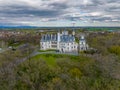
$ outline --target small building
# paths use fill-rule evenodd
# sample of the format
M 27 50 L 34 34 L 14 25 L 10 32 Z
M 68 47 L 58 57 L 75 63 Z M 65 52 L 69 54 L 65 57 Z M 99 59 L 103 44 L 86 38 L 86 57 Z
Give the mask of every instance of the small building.
M 59 32 L 55 34 L 46 34 L 42 35 L 42 37 L 40 41 L 40 49 L 43 50 L 53 49 L 58 50 L 61 52 L 78 52 L 78 49 L 81 51 L 87 50 L 88 48 L 88 44 L 86 44 L 86 41 L 84 35 L 81 35 L 80 40 L 79 38 L 79 43 L 76 42 L 75 35 L 75 31 L 73 31 L 70 35 L 68 31 L 61 31 L 63 32 Z

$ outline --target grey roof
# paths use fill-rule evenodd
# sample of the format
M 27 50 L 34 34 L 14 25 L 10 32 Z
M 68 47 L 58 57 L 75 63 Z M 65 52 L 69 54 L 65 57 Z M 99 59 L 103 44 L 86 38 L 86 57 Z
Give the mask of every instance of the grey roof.
M 57 41 L 58 37 L 57 38 L 57 34 L 52 35 L 54 34 L 50 35 L 51 34 L 45 34 L 47 35 L 43 35 L 41 39 L 42 42 L 53 41 Z M 75 37 L 71 35 L 63 35 L 61 36 L 60 37 L 60 42 L 74 42 L 75 41 Z
M 75 41 L 75 37 L 71 35 L 62 35 L 60 38 L 61 42 L 74 42 Z
M 45 34 L 47 35 L 43 35 L 41 39 L 41 41 L 45 41 L 43 42 L 50 41 L 57 41 L 57 35 L 55 34 L 56 35 Z

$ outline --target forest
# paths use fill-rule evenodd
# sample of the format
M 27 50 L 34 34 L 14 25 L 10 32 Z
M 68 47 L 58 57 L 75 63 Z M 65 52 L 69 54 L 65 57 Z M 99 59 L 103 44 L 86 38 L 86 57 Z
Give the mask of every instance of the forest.
M 89 33 L 89 34 L 86 38 L 89 45 L 89 46 L 94 49 L 88 51 L 80 52 L 78 56 L 71 55 L 57 54 L 39 54 L 34 56 L 30 56 L 32 52 L 38 50 L 39 47 L 36 45 L 38 44 L 40 35 L 36 36 L 32 34 L 28 34 L 28 36 L 13 38 L 7 38 L 9 39 L 3 38 L 7 41 L 6 42 L 10 41 L 10 44 L 14 41 L 25 43 L 26 41 L 28 44 L 22 48 L 18 48 L 15 50 L 10 50 L 1 54 L 0 55 L 0 90 L 120 90 L 120 38 L 120 34 L 118 33 L 110 33 L 106 32 L 108 33 Z M 20 38 L 25 38 L 23 39 Z

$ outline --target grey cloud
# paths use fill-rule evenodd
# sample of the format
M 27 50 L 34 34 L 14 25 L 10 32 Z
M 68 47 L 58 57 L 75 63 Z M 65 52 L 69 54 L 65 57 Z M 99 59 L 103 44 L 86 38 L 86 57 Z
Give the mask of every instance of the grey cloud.
M 57 10 L 49 10 L 45 9 L 47 10 L 37 9 L 31 7 L 21 6 L 23 7 L 17 6 L 12 6 L 6 10 L 4 8 L 3 12 L 2 10 L 0 14 L 4 14 L 10 16 L 17 16 L 15 17 L 20 16 L 26 15 L 24 16 L 32 14 L 36 16 L 45 17 L 58 16 L 60 14 L 62 14 L 62 12 L 60 12 Z
M 59 21 L 59 19 L 73 21 L 82 21 L 86 20 L 91 21 L 97 21 L 101 22 L 108 21 L 112 22 L 116 21 L 120 21 L 120 15 L 119 17 L 120 11 L 120 1 L 116 0 L 86 0 L 86 1 L 83 5 L 83 0 L 76 0 L 78 2 L 75 2 L 75 0 L 61 0 L 62 1 L 54 0 L 39 0 L 33 1 L 35 0 L 30 0 L 30 4 L 29 1 L 24 2 L 24 0 L 13 0 L 14 2 L 12 3 L 11 1 L 9 4 L 6 2 L 10 0 L 4 1 L 2 0 L 0 4 L 0 24 L 7 22 L 9 23 L 13 23 L 17 21 L 17 23 L 25 22 L 33 22 L 33 23 L 37 21 L 37 20 L 44 21 Z M 75 13 L 77 13 L 80 15 L 75 15 Z M 32 3 L 35 2 L 37 3 Z M 101 13 L 100 15 L 98 14 Z M 76 16 L 71 16 L 74 15 Z M 97 13 L 94 13 L 95 12 Z

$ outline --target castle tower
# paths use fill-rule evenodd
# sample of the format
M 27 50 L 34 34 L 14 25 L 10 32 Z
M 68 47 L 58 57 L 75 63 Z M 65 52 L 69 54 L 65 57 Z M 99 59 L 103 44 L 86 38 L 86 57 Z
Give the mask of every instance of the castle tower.
M 58 32 L 57 35 L 57 42 L 60 42 L 60 32 Z
M 79 43 L 81 45 L 86 45 L 86 41 L 84 35 L 81 35 Z
M 79 47 L 80 51 L 83 51 L 88 49 L 88 44 L 86 43 L 85 36 L 83 35 L 81 35 L 79 43 Z
M 60 47 L 60 39 L 61 35 L 59 31 L 57 34 L 57 48 L 59 51 Z

